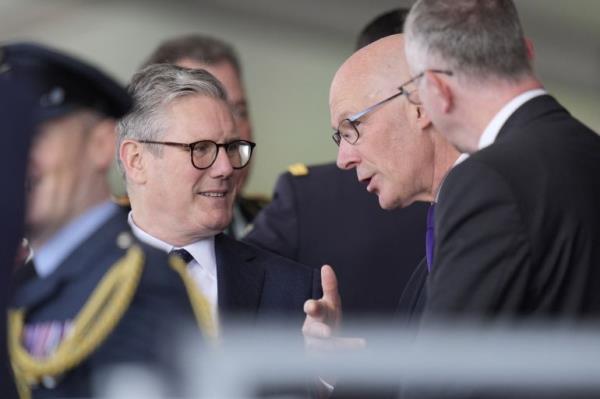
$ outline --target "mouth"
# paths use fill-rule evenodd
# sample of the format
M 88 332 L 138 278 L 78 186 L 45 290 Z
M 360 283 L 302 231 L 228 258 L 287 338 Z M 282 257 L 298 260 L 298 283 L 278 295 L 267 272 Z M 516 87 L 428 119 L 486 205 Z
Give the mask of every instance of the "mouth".
M 366 186 L 366 190 L 369 192 L 373 192 L 374 188 L 371 184 L 374 176 L 372 174 L 371 176 L 365 177 L 358 177 L 359 182 L 364 185 Z
M 228 192 L 229 191 L 218 190 L 214 190 L 216 191 L 203 191 L 198 193 L 198 195 L 210 198 L 223 198 L 227 196 Z

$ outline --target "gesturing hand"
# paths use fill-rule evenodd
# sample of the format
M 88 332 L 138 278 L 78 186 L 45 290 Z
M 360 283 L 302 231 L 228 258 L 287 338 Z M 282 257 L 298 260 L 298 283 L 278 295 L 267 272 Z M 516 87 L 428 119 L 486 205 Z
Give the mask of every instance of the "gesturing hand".
M 305 302 L 304 309 L 306 316 L 302 331 L 304 335 L 306 347 L 310 349 L 330 350 L 341 349 L 353 349 L 365 347 L 365 339 L 357 338 L 342 338 L 334 336 L 339 328 L 342 318 L 342 308 L 341 299 L 338 290 L 337 279 L 332 267 L 328 265 L 324 265 L 321 269 L 321 280 L 323 295 L 320 299 L 316 300 L 312 299 Z

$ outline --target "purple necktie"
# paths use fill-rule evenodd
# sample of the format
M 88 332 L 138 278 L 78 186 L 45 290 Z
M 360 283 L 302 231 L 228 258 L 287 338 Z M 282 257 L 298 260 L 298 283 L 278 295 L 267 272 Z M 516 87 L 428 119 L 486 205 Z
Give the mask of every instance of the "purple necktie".
M 431 268 L 433 263 L 434 249 L 435 245 L 434 222 L 435 207 L 435 203 L 431 203 L 427 214 L 426 237 L 426 256 L 428 271 L 431 272 Z

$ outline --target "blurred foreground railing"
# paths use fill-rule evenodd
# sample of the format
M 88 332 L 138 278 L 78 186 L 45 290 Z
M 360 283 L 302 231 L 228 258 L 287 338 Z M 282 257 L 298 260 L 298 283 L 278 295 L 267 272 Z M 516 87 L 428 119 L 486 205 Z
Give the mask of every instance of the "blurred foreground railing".
M 266 386 L 291 386 L 316 385 L 319 377 L 330 381 L 334 375 L 347 389 L 352 387 L 393 388 L 399 385 L 413 389 L 443 390 L 449 386 L 460 390 L 511 391 L 534 392 L 540 389 L 550 392 L 564 391 L 595 392 L 600 398 L 600 328 L 589 326 L 584 327 L 547 325 L 500 327 L 484 327 L 472 325 L 452 326 L 438 326 L 416 334 L 397 325 L 377 323 L 365 323 L 362 328 L 345 329 L 345 336 L 358 336 L 366 338 L 366 348 L 357 350 L 342 350 L 330 347 L 318 352 L 306 352 L 299 329 L 281 329 L 274 327 L 249 328 L 242 324 L 230 329 L 219 346 L 195 343 L 192 339 L 182 339 L 180 358 L 182 380 L 177 382 L 180 394 L 185 397 L 214 398 L 249 398 Z M 151 398 L 168 396 L 155 375 L 127 369 L 120 369 L 103 377 L 101 393 L 103 397 Z

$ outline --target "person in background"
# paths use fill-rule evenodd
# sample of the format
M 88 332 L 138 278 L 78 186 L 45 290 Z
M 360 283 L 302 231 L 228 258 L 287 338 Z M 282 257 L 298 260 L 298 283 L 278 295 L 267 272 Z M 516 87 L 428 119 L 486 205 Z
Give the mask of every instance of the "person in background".
M 30 266 L 33 270 L 25 278 L 16 280 L 9 316 L 9 346 L 13 368 L 21 397 L 27 397 L 32 393 L 35 397 L 85 395 L 89 391 L 76 388 L 86 384 L 87 367 L 81 366 L 78 373 L 70 373 L 72 367 L 85 359 L 89 353 L 75 354 L 74 348 L 90 344 L 89 334 L 74 335 L 81 332 L 78 322 L 83 308 L 90 309 L 88 298 L 102 279 L 114 266 L 141 252 L 146 260 L 139 265 L 151 263 L 155 257 L 135 246 L 127 224 L 126 213 L 110 200 L 106 173 L 114 157 L 116 119 L 124 115 L 131 106 L 131 98 L 117 82 L 95 67 L 64 53 L 33 43 L 13 43 L 2 46 L 3 62 L 9 73 L 35 82 L 30 94 L 35 100 L 32 105 L 32 142 L 26 175 L 25 220 L 25 235 L 32 244 L 34 255 L 33 263 L 17 266 L 16 273 Z M 57 359 L 54 355 L 69 352 L 66 358 Z M 68 331 L 72 331 L 73 339 L 65 340 Z M 129 281 L 123 274 L 120 281 Z
M 143 64 L 143 66 L 160 63 L 169 63 L 190 68 L 201 68 L 206 70 L 217 78 L 226 90 L 230 106 L 234 116 L 236 125 L 241 139 L 251 141 L 253 137 L 253 131 L 248 102 L 243 83 L 241 63 L 233 46 L 219 39 L 204 35 L 192 34 L 172 38 L 163 42 L 157 47 Z M 246 195 L 243 191 L 251 169 L 249 166 L 241 171 L 239 193 L 236 199 L 232 221 L 227 230 L 228 234 L 236 238 L 241 238 L 246 234 L 248 227 L 258 212 L 268 203 L 268 199 L 262 196 L 252 195 Z
M 403 288 L 425 252 L 425 223 L 427 211 L 427 204 L 417 203 L 406 208 L 389 211 L 382 210 L 373 194 L 366 191 L 357 180 L 355 171 L 339 169 L 334 163 L 312 166 L 294 165 L 278 179 L 271 202 L 255 219 L 253 227 L 244 239 L 248 242 L 304 264 L 319 268 L 324 264 L 334 265 L 338 279 L 346 319 L 362 316 L 383 316 L 396 313 Z M 357 40 L 357 50 L 379 39 L 402 31 L 407 9 L 395 9 L 378 16 L 363 29 Z

